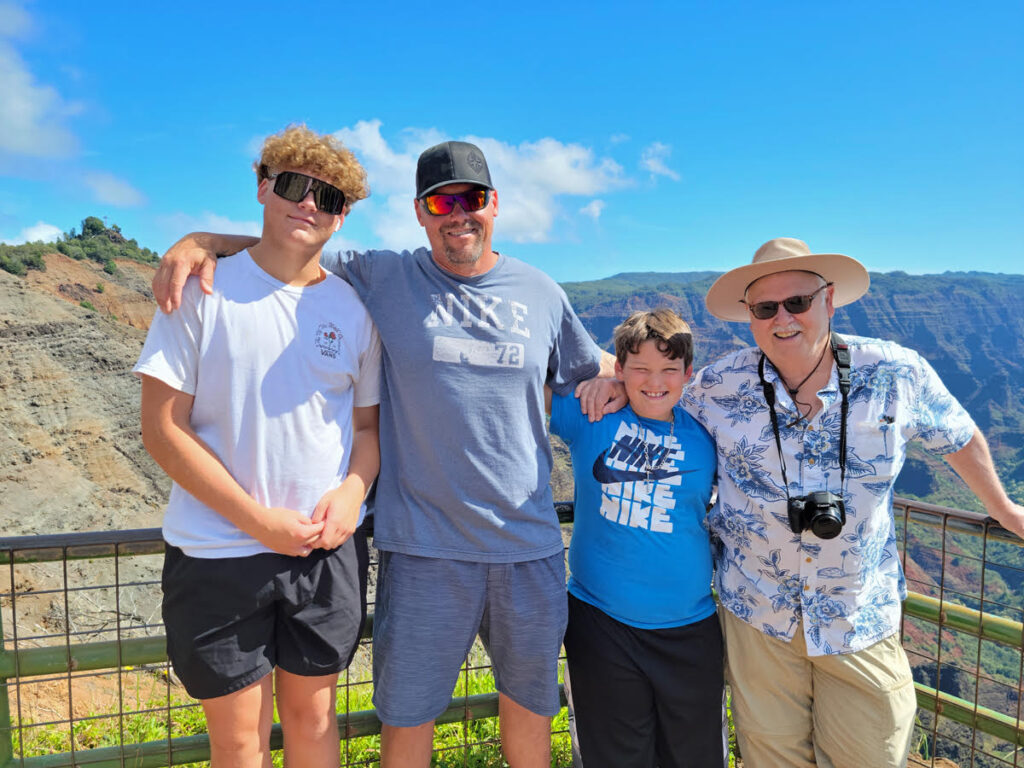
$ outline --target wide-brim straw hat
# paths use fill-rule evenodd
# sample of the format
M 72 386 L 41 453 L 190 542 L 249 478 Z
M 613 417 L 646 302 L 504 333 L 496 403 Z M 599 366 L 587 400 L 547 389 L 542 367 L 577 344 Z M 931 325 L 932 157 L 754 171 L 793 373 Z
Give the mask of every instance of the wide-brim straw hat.
M 762 277 L 781 272 L 795 270 L 815 273 L 834 286 L 833 306 L 837 307 L 852 303 L 865 294 L 870 284 L 870 278 L 864 266 L 854 258 L 840 254 L 813 254 L 805 242 L 794 238 L 782 237 L 768 241 L 757 250 L 751 264 L 731 270 L 716 280 L 705 297 L 706 306 L 713 316 L 726 321 L 747 322 L 750 317 L 747 307 L 742 301 L 749 285 Z

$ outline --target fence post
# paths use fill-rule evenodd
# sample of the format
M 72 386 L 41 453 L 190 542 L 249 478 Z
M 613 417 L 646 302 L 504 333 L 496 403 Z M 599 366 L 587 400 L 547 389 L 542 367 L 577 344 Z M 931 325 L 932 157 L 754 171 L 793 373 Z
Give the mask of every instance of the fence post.
M 0 677 L 0 768 L 4 768 L 13 762 L 13 745 L 9 698 L 8 696 L 7 677 Z M 3 631 L 2 611 L 0 611 L 0 654 L 5 653 Z

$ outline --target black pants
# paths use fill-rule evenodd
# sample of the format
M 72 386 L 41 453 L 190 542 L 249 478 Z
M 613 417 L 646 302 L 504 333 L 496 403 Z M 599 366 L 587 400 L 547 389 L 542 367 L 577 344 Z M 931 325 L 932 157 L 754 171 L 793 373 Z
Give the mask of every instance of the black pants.
M 569 621 L 565 642 L 580 751 L 584 768 L 722 768 L 727 765 L 727 735 L 724 716 L 723 645 L 718 617 L 714 615 L 690 625 L 663 629 L 640 629 L 618 622 L 594 606 L 569 595 Z

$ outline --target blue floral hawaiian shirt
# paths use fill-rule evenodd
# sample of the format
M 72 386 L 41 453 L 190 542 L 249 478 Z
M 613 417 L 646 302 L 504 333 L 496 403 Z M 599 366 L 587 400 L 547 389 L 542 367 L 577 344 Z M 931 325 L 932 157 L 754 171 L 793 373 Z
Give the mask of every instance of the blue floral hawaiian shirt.
M 766 634 L 789 641 L 802 623 L 809 655 L 839 654 L 861 650 L 897 631 L 906 585 L 897 550 L 892 508 L 893 484 L 904 462 L 906 443 L 915 437 L 937 455 L 957 451 L 971 440 L 976 425 L 920 354 L 888 341 L 846 336 L 852 354 L 844 497 L 847 520 L 839 537 L 824 541 L 808 530 L 796 535 L 790 529 L 778 451 L 758 376 L 759 348 L 740 350 L 699 371 L 683 395 L 684 406 L 717 440 L 719 501 L 707 519 L 716 548 L 716 585 L 722 606 Z M 829 384 L 818 393 L 824 408 L 809 421 L 800 420 L 793 402 L 771 364 L 765 364 L 765 380 L 776 389 L 776 408 L 791 497 L 824 490 L 840 493 L 839 442 L 841 402 L 835 366 Z

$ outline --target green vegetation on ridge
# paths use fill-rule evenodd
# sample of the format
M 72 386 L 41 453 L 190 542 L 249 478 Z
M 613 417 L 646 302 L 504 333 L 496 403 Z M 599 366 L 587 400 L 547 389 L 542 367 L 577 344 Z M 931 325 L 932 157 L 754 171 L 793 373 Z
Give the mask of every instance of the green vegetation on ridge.
M 41 241 L 19 245 L 0 244 L 0 269 L 22 277 L 29 270 L 45 271 L 44 255 L 58 252 L 76 260 L 86 259 L 102 264 L 109 274 L 115 274 L 117 269 L 114 259 L 126 259 L 150 264 L 158 262 L 158 253 L 140 246 L 136 240 L 126 238 L 117 224 L 112 224 L 109 228 L 99 217 L 89 216 L 82 221 L 80 234 L 73 228 L 55 242 L 45 243 Z

